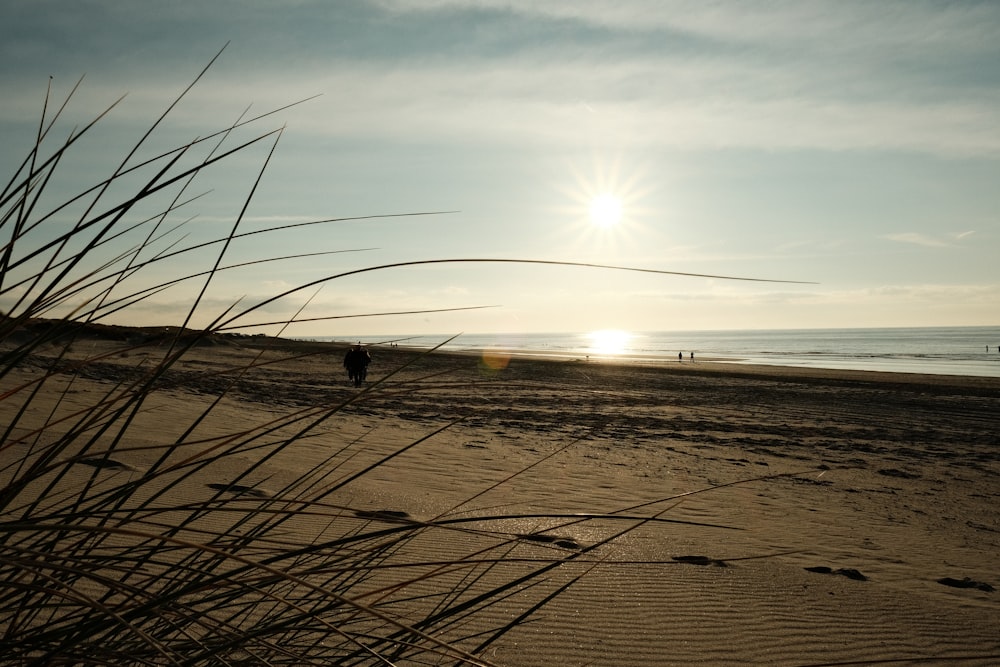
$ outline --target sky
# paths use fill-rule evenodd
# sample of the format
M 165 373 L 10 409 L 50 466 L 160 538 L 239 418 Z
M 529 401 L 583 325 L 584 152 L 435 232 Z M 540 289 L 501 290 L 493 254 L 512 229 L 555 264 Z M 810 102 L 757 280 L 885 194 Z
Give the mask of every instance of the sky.
M 238 232 L 327 219 L 358 218 L 252 235 L 219 244 L 146 265 L 116 289 L 115 295 L 219 266 L 227 267 L 206 284 L 204 277 L 182 281 L 102 320 L 137 325 L 179 324 L 199 298 L 192 325 L 251 309 L 232 323 L 239 331 L 276 333 L 275 321 L 303 319 L 281 331 L 291 337 L 425 334 L 1000 325 L 1000 3 L 963 1 L 447 0 L 250 0 L 144 3 L 104 0 L 5 0 L 0 6 L 0 174 L 5 184 L 33 147 L 50 78 L 49 118 L 81 76 L 85 77 L 43 145 L 50 150 L 124 94 L 125 98 L 65 154 L 39 205 L 61 203 L 112 174 L 139 139 L 222 48 L 219 58 L 146 139 L 129 165 L 266 112 L 303 101 L 231 132 L 222 149 L 280 130 L 200 173 L 181 198 L 198 197 L 173 211 L 140 255 L 143 259 Z M 443 259 L 509 259 L 591 263 L 693 275 L 512 263 L 454 262 L 387 268 L 323 280 L 339 274 L 392 264 Z M 86 211 L 69 207 L 19 240 L 18 248 L 42 246 Z M 149 223 L 94 251 L 91 270 L 143 242 Z M 8 311 L 23 292 L 11 272 L 0 301 Z M 178 165 L 204 159 L 214 140 L 190 148 Z M 82 294 L 65 307 L 84 307 Z M 480 307 L 474 310 L 385 314 Z M 129 212 L 137 223 L 150 212 Z

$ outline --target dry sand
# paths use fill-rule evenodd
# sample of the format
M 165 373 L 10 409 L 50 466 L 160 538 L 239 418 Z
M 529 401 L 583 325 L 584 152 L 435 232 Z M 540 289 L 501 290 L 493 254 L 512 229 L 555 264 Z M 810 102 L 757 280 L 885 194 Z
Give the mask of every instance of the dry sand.
M 643 525 L 611 519 L 580 523 L 525 517 L 502 524 L 507 534 L 546 531 L 562 544 L 526 544 L 511 555 L 575 553 L 628 526 L 631 532 L 554 570 L 546 577 L 549 586 L 574 583 L 487 649 L 484 658 L 498 665 L 873 664 L 1000 664 L 1000 550 L 1000 380 L 742 366 L 703 361 L 646 365 L 579 360 L 491 359 L 376 347 L 366 391 L 352 389 L 340 364 L 344 346 L 285 342 L 265 350 L 262 364 L 240 378 L 196 435 L 203 438 L 318 405 L 344 405 L 292 449 L 273 458 L 258 474 L 260 489 L 275 490 L 304 475 L 342 477 L 457 420 L 461 420 L 339 491 L 337 501 L 360 509 L 397 511 L 424 522 L 447 515 L 587 513 L 655 516 L 678 521 Z M 268 340 L 243 338 L 196 349 L 174 368 L 140 417 L 138 445 L 168 442 L 231 381 L 227 370 L 243 366 Z M 158 354 L 156 348 L 138 348 L 87 366 L 67 397 L 81 406 Z M 469 546 L 457 536 L 414 541 L 425 559 L 446 558 Z M 242 463 L 237 458 L 218 465 L 183 493 L 205 495 L 207 485 L 235 478 Z M 129 469 L 141 470 L 155 454 L 140 449 L 115 455 Z M 514 599 L 489 611 L 508 623 L 523 607 Z M 110 342 L 74 343 L 78 358 L 107 351 Z M 38 372 L 29 363 L 3 382 L 6 388 Z M 45 420 L 49 406 L 39 399 L 28 419 Z

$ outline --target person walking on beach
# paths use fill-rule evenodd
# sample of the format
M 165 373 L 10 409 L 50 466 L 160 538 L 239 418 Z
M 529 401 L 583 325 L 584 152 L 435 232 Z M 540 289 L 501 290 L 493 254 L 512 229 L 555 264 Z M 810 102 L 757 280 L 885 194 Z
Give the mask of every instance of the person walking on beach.
M 678 361 L 681 362 L 682 362 L 683 358 L 683 352 L 679 352 L 678 355 Z
M 359 343 L 351 347 L 346 354 L 343 363 L 348 372 L 349 380 L 353 383 L 355 387 L 360 387 L 366 378 L 367 368 L 371 361 L 371 356 L 368 350 Z

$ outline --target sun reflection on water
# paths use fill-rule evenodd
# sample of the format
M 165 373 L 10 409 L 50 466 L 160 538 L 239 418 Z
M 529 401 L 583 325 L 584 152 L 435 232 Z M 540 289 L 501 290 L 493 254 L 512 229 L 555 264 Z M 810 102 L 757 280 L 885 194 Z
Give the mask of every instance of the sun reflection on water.
M 629 343 L 634 336 L 629 332 L 621 330 L 609 329 L 590 332 L 586 335 L 588 340 L 588 348 L 592 353 L 609 355 L 622 354 L 626 349 Z

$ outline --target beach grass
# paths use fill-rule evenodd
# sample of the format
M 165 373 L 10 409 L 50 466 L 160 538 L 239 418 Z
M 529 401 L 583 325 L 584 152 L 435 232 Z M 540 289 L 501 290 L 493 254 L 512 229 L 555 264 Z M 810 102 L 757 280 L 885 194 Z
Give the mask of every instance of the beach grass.
M 7 306 L 0 322 L 2 401 L 6 421 L 0 453 L 0 656 L 15 664 L 240 664 L 489 664 L 484 651 L 572 585 L 591 565 L 581 565 L 571 577 L 552 578 L 552 571 L 570 562 L 585 563 L 606 544 L 640 526 L 668 520 L 645 507 L 611 514 L 452 512 L 419 521 L 403 511 L 345 504 L 338 492 L 454 425 L 448 423 L 353 470 L 334 452 L 320 469 L 272 486 L 268 465 L 296 448 L 341 411 L 382 392 L 408 390 L 392 373 L 362 391 L 260 418 L 250 413 L 221 432 L 203 433 L 242 378 L 265 364 L 266 345 L 245 363 L 211 377 L 211 390 L 167 436 L 152 437 L 141 423 L 160 395 L 184 386 L 183 364 L 196 350 L 239 342 L 229 331 L 260 324 L 246 321 L 262 304 L 223 309 L 206 324 L 191 325 L 214 278 L 230 267 L 224 260 L 255 190 L 235 206 L 233 225 L 223 237 L 187 246 L 173 218 L 195 182 L 257 146 L 266 146 L 257 179 L 262 177 L 282 131 L 266 130 L 240 141 L 234 135 L 255 125 L 243 119 L 192 142 L 145 158 L 143 148 L 170 111 L 154 121 L 126 155 L 77 194 L 52 204 L 47 189 L 77 142 L 114 112 L 114 104 L 60 143 L 53 137 L 72 92 L 55 113 L 47 96 L 34 145 L 0 195 L 4 244 L 0 261 L 0 297 Z M 101 323 L 113 316 L 119 319 L 175 284 L 200 282 L 183 322 L 167 328 L 127 330 Z M 564 534 L 565 527 L 591 521 L 610 526 L 602 538 L 583 544 Z M 200 259 L 176 274 L 145 282 L 145 275 L 169 259 L 190 254 Z M 428 559 L 429 545 L 448 543 L 447 553 Z M 192 154 L 211 142 L 200 158 Z
M 168 151 L 145 149 L 170 108 L 127 151 L 77 193 L 52 200 L 49 189 L 81 138 L 113 117 L 114 105 L 61 141 L 54 138 L 71 95 L 57 105 L 46 98 L 34 143 L 0 194 L 0 425 L 0 663 L 24 665 L 672 664 L 737 662 L 740 655 L 786 664 L 869 664 L 930 661 L 993 664 L 997 649 L 986 571 L 996 515 L 986 490 L 963 491 L 966 479 L 995 479 L 995 382 L 932 385 L 919 377 L 889 381 L 831 371 L 832 376 L 745 367 L 717 373 L 707 363 L 664 369 L 535 361 L 486 372 L 473 359 L 413 350 L 380 351 L 381 368 L 361 390 L 316 378 L 339 366 L 343 345 L 288 340 L 281 335 L 303 314 L 265 322 L 265 306 L 342 277 L 406 265 L 485 262 L 574 264 L 488 257 L 420 259 L 336 273 L 248 304 L 234 302 L 213 312 L 206 296 L 219 274 L 245 265 L 226 258 L 233 240 L 334 219 L 245 231 L 241 223 L 281 136 L 280 127 L 245 135 L 274 112 L 219 127 Z M 931 549 L 912 546 L 932 532 L 922 526 L 904 537 L 920 567 L 937 566 L 936 549 L 966 566 L 930 575 L 984 586 L 961 588 L 953 625 L 942 625 L 940 584 L 910 583 L 905 604 L 884 588 L 872 605 L 856 561 L 899 583 L 917 567 L 873 540 L 850 542 L 858 524 L 878 537 L 925 519 L 939 539 Z M 261 160 L 244 199 L 232 202 L 232 226 L 216 239 L 189 242 L 174 217 L 194 200 L 194 185 L 250 155 Z M 154 328 L 113 325 L 180 284 L 195 285 L 184 319 Z M 880 524 L 876 510 L 906 492 L 885 480 L 920 486 Z M 512 439 L 515 431 L 529 440 L 479 457 L 491 435 Z M 682 506 L 708 493 L 724 495 L 720 507 Z M 923 518 L 961 506 L 965 523 Z M 708 553 L 684 550 L 706 534 L 719 536 Z M 570 601 L 580 591 L 593 605 L 578 618 Z M 598 478 L 611 468 L 633 475 L 620 485 Z M 836 475 L 846 479 L 839 506 L 828 494 Z M 382 431 L 366 422 L 372 414 L 397 418 Z M 754 543 L 744 522 L 772 528 Z M 558 635 L 542 619 L 556 607 Z M 316 253 L 311 252 L 256 261 L 281 262 Z M 578 447 L 584 452 L 571 464 L 561 458 Z M 239 333 L 267 326 L 272 337 Z M 761 489 L 724 496 L 753 482 Z M 436 490 L 428 501 L 416 479 Z

